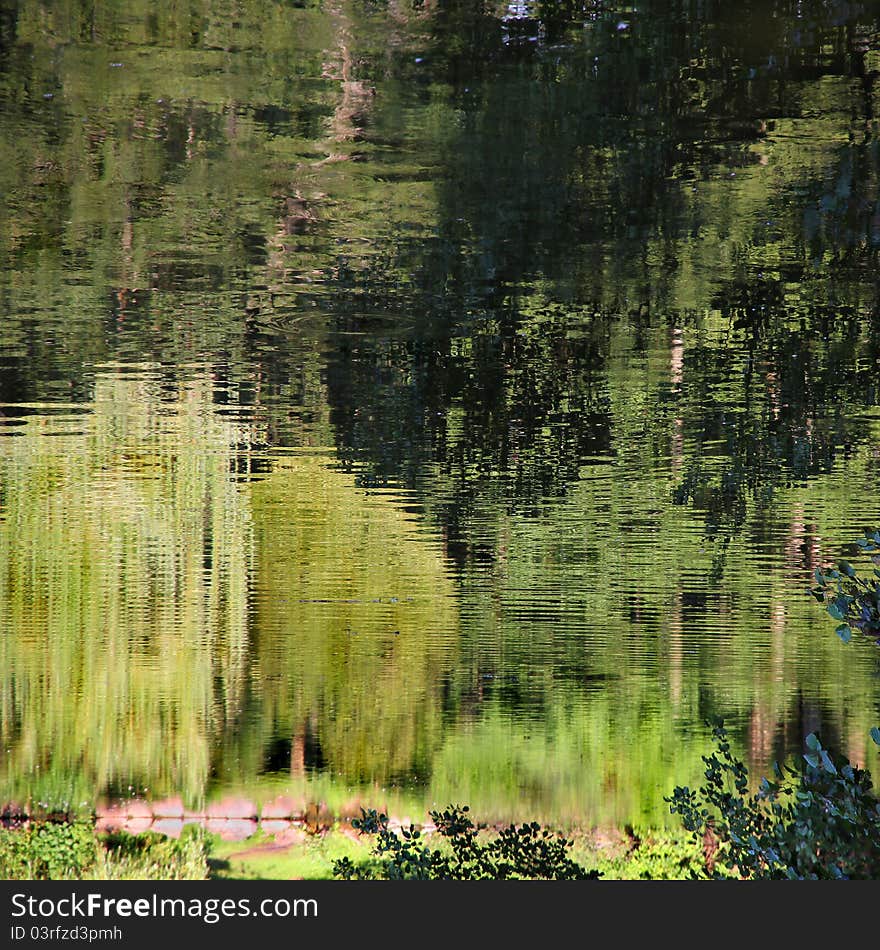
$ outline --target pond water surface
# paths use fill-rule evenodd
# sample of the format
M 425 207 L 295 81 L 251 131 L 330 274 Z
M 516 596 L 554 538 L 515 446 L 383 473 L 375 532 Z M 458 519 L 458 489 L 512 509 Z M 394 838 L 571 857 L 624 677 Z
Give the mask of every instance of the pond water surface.
M 877 648 L 837 640 L 831 619 L 806 593 L 814 568 L 850 554 L 864 527 L 880 526 L 880 282 L 880 20 L 875 6 L 838 2 L 555 4 L 354 0 L 85 4 L 3 3 L 0 44 L 0 800 L 85 809 L 108 797 L 181 795 L 190 808 L 231 790 L 424 807 L 465 801 L 482 815 L 603 823 L 665 823 L 672 786 L 696 782 L 712 737 L 706 719 L 721 714 L 754 770 L 799 751 L 809 731 L 877 771 L 869 729 L 880 720 Z

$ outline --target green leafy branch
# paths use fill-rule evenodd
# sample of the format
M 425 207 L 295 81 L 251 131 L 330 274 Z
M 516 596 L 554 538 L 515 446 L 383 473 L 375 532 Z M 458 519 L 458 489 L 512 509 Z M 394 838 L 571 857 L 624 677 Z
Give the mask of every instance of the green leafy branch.
M 870 774 L 825 750 L 816 734 L 808 735 L 802 764 L 774 766 L 775 782 L 763 777 L 757 791 L 750 794 L 748 768 L 732 754 L 723 721 L 713 726 L 718 751 L 704 757 L 706 782 L 697 790 L 677 786 L 666 800 L 695 838 L 716 843 L 718 855 L 705 876 L 717 879 L 873 879 L 880 875 L 880 802 L 874 794 Z M 875 728 L 871 736 L 880 745 L 880 735 Z
M 372 810 L 362 810 L 362 818 L 351 822 L 362 833 L 376 835 L 372 861 L 356 865 L 348 857 L 335 861 L 333 870 L 336 877 L 346 879 L 494 880 L 507 879 L 582 880 L 599 878 L 599 871 L 587 871 L 568 856 L 571 841 L 545 829 L 535 822 L 509 826 L 490 836 L 481 833 L 468 815 L 469 808 L 450 805 L 446 810 L 429 812 L 441 838 L 442 847 L 427 846 L 424 834 L 412 825 L 397 832 L 389 828 L 387 816 Z
M 856 542 L 863 554 L 869 555 L 874 566 L 872 576 L 863 578 L 847 560 L 840 561 L 835 569 L 816 569 L 814 575 L 818 585 L 808 590 L 820 603 L 824 604 L 829 615 L 838 622 L 836 633 L 845 643 L 849 643 L 854 629 L 873 639 L 880 645 L 880 531 L 869 531 Z

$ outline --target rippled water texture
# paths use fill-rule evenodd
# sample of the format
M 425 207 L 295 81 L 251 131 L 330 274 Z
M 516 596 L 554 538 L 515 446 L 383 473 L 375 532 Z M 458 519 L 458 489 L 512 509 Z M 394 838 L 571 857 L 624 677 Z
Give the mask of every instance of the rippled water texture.
M 880 366 L 878 90 L 880 31 L 876 5 L 836 2 L 605 4 L 353 1 L 43 3 L 2 3 L 0 57 L 0 801 L 86 808 L 121 795 L 180 796 L 191 809 L 228 793 L 384 804 L 417 818 L 427 805 L 466 801 L 482 815 L 604 823 L 669 821 L 663 794 L 699 778 L 710 716 L 722 714 L 754 769 L 799 750 L 808 731 L 878 771 L 868 732 L 880 719 L 877 649 L 863 641 L 842 645 L 827 614 L 806 593 L 814 567 L 848 556 L 863 527 L 879 526 Z

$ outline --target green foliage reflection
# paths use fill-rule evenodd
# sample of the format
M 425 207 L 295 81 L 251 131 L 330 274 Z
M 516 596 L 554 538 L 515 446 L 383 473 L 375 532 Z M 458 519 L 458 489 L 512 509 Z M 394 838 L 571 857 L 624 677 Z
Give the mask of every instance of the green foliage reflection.
M 6 635 L 0 638 L 0 727 L 5 750 L 1 776 L 4 796 L 37 807 L 75 809 L 91 804 L 97 791 L 148 787 L 155 794 L 174 791 L 192 799 L 204 790 L 214 739 L 240 709 L 247 665 L 247 577 L 253 548 L 249 511 L 232 476 L 238 445 L 249 442 L 247 426 L 216 412 L 210 380 L 205 373 L 167 391 L 159 374 L 148 367 L 98 371 L 93 402 L 67 411 L 25 416 L 17 437 L 0 439 L 0 482 L 3 488 L 3 516 L 0 526 L 0 610 Z

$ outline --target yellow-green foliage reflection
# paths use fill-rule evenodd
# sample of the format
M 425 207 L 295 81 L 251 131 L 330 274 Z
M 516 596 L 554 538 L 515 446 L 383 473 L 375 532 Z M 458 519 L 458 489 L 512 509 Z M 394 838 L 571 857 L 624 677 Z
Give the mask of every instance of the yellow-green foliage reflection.
M 252 540 L 249 513 L 229 470 L 237 445 L 246 438 L 245 425 L 220 414 L 212 403 L 212 384 L 205 372 L 164 390 L 155 371 L 109 370 L 97 374 L 93 402 L 70 412 L 37 412 L 0 439 L 0 481 L 3 503 L 0 527 L 0 614 L 5 635 L 0 640 L 0 728 L 5 749 L 0 784 L 4 797 L 43 799 L 53 807 L 90 800 L 94 792 L 138 777 L 155 792 L 172 790 L 192 796 L 201 791 L 208 772 L 211 740 L 240 703 L 246 657 L 246 584 Z
M 441 702 L 444 679 L 456 663 L 458 619 L 452 581 L 446 576 L 438 543 L 429 536 L 420 536 L 418 522 L 396 499 L 358 489 L 353 476 L 334 469 L 316 455 L 294 455 L 277 461 L 273 475 L 253 488 L 255 530 L 260 556 L 256 579 L 256 623 L 260 636 L 255 672 L 262 704 L 261 728 L 292 737 L 292 772 L 299 770 L 306 734 L 317 739 L 327 767 L 349 779 L 381 781 L 416 770 L 425 774 L 442 739 Z

